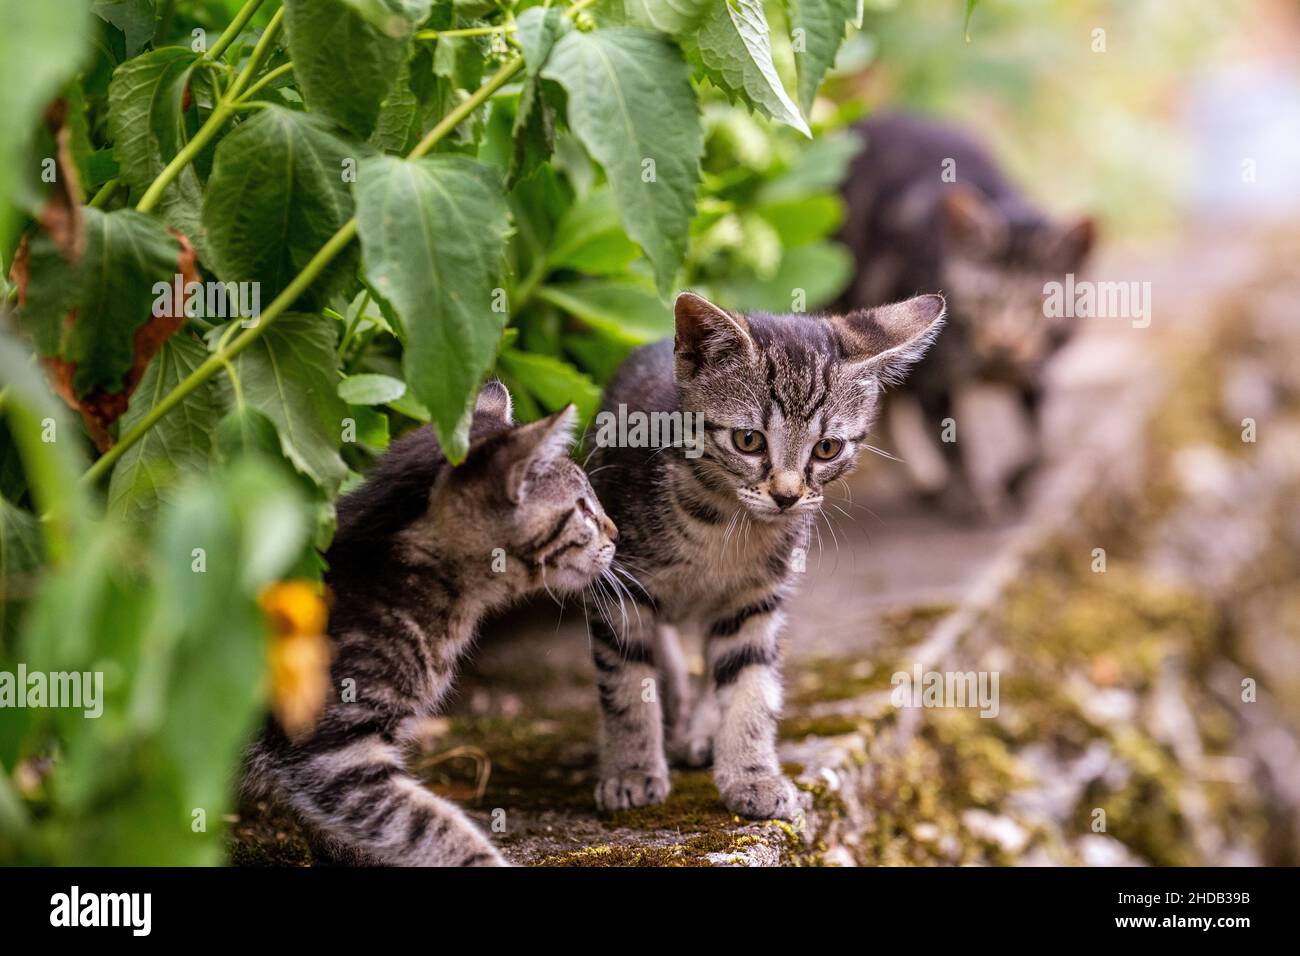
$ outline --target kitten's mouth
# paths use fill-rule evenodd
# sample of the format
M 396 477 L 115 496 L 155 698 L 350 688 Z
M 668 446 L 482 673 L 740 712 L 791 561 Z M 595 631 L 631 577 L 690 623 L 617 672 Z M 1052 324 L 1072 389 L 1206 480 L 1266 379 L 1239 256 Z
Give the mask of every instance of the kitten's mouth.
M 805 495 L 783 507 L 767 496 L 739 488 L 737 495 L 740 501 L 750 513 L 761 520 L 775 522 L 788 517 L 816 510 L 823 501 L 823 495 Z

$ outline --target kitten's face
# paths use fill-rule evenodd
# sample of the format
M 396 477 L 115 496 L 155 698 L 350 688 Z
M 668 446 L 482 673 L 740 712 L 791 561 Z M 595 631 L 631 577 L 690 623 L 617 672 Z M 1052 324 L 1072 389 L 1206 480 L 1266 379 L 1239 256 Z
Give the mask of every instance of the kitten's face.
M 733 495 L 754 515 L 767 521 L 820 508 L 824 486 L 851 470 L 864 450 L 884 382 L 895 381 L 922 353 L 942 324 L 943 300 L 938 296 L 924 296 L 896 305 L 836 317 L 740 315 L 725 312 L 698 296 L 684 292 L 677 300 L 676 372 L 682 411 L 702 413 L 706 424 L 705 450 L 698 463 L 701 476 L 720 494 Z
M 457 545 L 517 595 L 545 588 L 562 592 L 580 591 L 611 566 L 618 532 L 599 503 L 583 470 L 568 456 L 576 415 L 572 406 L 543 420 L 520 426 L 511 424 L 508 392 L 498 383 L 490 383 L 480 396 L 475 415 L 473 434 L 485 436 L 474 440 L 464 465 L 451 471 L 445 486 L 435 490 L 432 508 L 439 513 L 441 527 L 463 529 L 464 540 Z
M 983 372 L 1015 379 L 1030 375 L 1069 335 L 1068 319 L 1056 319 L 1044 315 L 1044 285 L 1082 268 L 1093 244 L 1093 225 L 1088 218 L 1064 225 L 1035 218 L 1013 222 L 994 204 L 972 189 L 954 189 L 945 195 L 943 209 L 944 247 L 943 286 L 951 301 L 952 321 L 961 327 L 964 344 Z

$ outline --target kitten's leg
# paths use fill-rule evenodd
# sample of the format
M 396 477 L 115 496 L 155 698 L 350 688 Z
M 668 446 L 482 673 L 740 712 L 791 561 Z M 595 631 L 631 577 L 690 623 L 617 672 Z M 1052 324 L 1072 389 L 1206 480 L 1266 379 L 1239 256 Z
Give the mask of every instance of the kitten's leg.
M 654 626 L 649 609 L 641 608 L 640 618 L 629 618 L 619 635 L 600 617 L 591 621 L 590 628 L 601 710 L 600 768 L 595 797 L 599 809 L 611 810 L 655 804 L 664 801 L 670 789 L 664 748 L 662 716 L 653 654 Z
M 707 676 L 693 707 L 684 739 L 678 749 L 680 762 L 688 767 L 699 768 L 708 766 L 713 760 L 714 741 L 721 723 L 721 712 L 711 676 Z
M 773 597 L 742 609 L 733 616 L 714 622 L 708 634 L 707 657 L 722 717 L 714 743 L 714 778 L 725 805 L 733 812 L 752 818 L 793 820 L 801 805 L 796 788 L 781 772 L 775 749 L 776 725 L 783 701 L 779 669 L 778 634 L 782 621 L 777 599 Z
M 675 759 L 686 734 L 691 714 L 691 692 L 689 676 L 678 633 L 674 626 L 657 622 L 654 627 L 654 658 L 658 675 L 666 748 L 671 758 Z
M 459 808 L 429 791 L 405 770 L 400 748 L 374 733 L 327 750 L 311 744 L 291 752 L 277 770 L 282 798 L 312 827 L 328 839 L 349 846 L 383 864 L 405 866 L 501 866 L 507 863 L 491 842 Z

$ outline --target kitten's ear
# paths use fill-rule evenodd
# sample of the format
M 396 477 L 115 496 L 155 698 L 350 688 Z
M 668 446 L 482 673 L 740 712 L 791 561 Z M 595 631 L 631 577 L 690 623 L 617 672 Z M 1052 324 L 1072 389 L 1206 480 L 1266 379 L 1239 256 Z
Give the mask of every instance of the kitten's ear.
M 742 316 L 725 311 L 703 297 L 691 292 L 682 292 L 677 297 L 674 307 L 676 333 L 675 338 L 675 353 L 697 365 L 720 358 L 730 353 L 750 351 L 754 348 L 746 320 Z
M 863 363 L 866 371 L 886 383 L 899 381 L 911 365 L 920 359 L 942 329 L 946 305 L 942 295 L 928 294 L 892 304 L 856 311 L 831 320 L 840 328 L 846 361 Z
M 1005 247 L 1009 234 L 1009 225 L 1003 213 L 986 197 L 978 191 L 959 184 L 953 184 L 946 187 L 943 195 L 942 209 L 945 234 L 959 247 L 977 255 L 991 255 Z
M 1079 269 L 1085 262 L 1096 240 L 1096 228 L 1094 220 L 1090 217 L 1085 216 L 1052 231 L 1044 245 L 1043 251 L 1044 263 L 1054 272 L 1070 272 Z
M 549 460 L 567 455 L 573 440 L 577 419 L 577 409 L 571 404 L 560 411 L 546 418 L 514 429 L 507 438 L 499 460 L 505 476 L 506 495 L 511 502 L 518 504 L 527 496 L 529 479 L 534 467 Z
M 512 399 L 505 385 L 498 380 L 491 380 L 484 385 L 477 398 L 474 414 L 475 418 L 482 416 L 504 427 L 512 424 Z

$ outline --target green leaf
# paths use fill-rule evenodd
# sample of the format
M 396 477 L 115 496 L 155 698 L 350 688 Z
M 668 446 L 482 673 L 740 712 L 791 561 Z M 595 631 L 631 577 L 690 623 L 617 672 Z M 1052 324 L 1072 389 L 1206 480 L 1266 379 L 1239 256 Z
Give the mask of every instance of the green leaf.
M 185 397 L 179 405 L 162 418 L 123 454 L 113 469 L 108 492 L 108 511 L 135 521 L 149 520 L 160 501 L 171 498 L 178 479 L 188 474 L 202 473 L 210 462 L 217 414 L 215 386 L 206 381 Z M 130 429 L 208 357 L 207 349 L 197 339 L 184 333 L 171 337 L 150 364 L 121 421 L 123 431 Z
M 92 20 L 87 16 L 84 0 L 0 0 L 0 129 L 0 249 L 9 250 L 15 224 L 13 200 L 26 164 L 25 151 L 38 118 L 48 103 L 84 62 L 90 49 Z
M 95 0 L 91 9 L 94 14 L 122 31 L 125 38 L 125 53 L 127 57 L 134 57 L 154 36 L 157 16 L 154 0 Z
M 524 54 L 526 77 L 516 113 L 513 134 L 514 147 L 507 179 L 507 189 L 530 175 L 551 156 L 554 149 L 554 109 L 547 99 L 540 73 L 556 41 L 571 25 L 560 9 L 554 8 L 531 8 L 523 12 L 518 19 L 517 37 Z
M 727 301 L 746 311 L 790 312 L 796 294 L 802 292 L 804 311 L 812 311 L 827 305 L 846 288 L 853 274 L 852 256 L 841 244 L 830 242 L 818 242 L 787 249 L 775 274 L 766 280 L 750 280 L 734 279 L 724 284 Z
M 513 381 L 524 388 L 549 411 L 557 410 L 570 403 L 578 407 L 580 420 L 579 430 L 595 413 L 599 406 L 602 391 L 590 378 L 565 361 L 548 356 L 513 350 L 504 350 L 497 359 Z
M 167 47 L 124 62 L 115 71 L 109 89 L 109 126 L 121 175 L 138 195 L 146 190 L 189 139 L 184 108 L 185 95 L 201 57 L 188 49 Z M 197 240 L 200 232 L 203 188 L 194 164 L 189 164 L 164 192 L 161 207 L 164 218 L 183 233 Z
M 338 367 L 333 324 L 317 315 L 287 313 L 265 329 L 262 335 L 232 360 L 245 401 L 275 423 L 284 457 L 328 494 L 336 492 L 347 470 L 339 454 L 346 408 L 337 395 Z
M 760 189 L 758 200 L 767 203 L 822 193 L 837 193 L 852 160 L 864 147 L 863 141 L 851 132 L 819 137 L 801 151 L 795 164 L 778 178 L 767 183 Z
M 855 17 L 860 0 L 791 0 L 791 25 L 793 30 L 802 30 L 802 50 L 796 47 L 795 56 L 798 79 L 799 100 L 805 112 L 811 110 L 816 93 L 827 71 L 833 64 L 839 48 L 845 37 L 847 24 Z
M 625 0 L 624 7 L 629 23 L 665 33 L 679 35 L 692 30 L 698 26 L 716 0 Z
M 29 512 L 12 504 L 0 496 L 0 647 L 8 647 L 7 639 L 11 626 L 12 611 L 17 604 L 26 597 L 27 589 L 22 578 L 39 568 L 41 561 L 40 530 L 36 517 Z
M 382 405 L 397 401 L 406 393 L 406 384 L 399 379 L 381 374 L 365 373 L 346 377 L 338 383 L 337 392 L 341 399 L 351 405 Z
M 72 385 L 78 398 L 94 392 L 110 395 L 129 391 L 134 384 L 128 377 L 138 363 L 141 374 L 151 355 L 137 352 L 136 332 L 153 318 L 157 283 L 171 284 L 180 270 L 181 246 L 159 221 L 131 210 L 121 210 L 105 214 L 89 207 L 82 209 L 85 225 L 85 251 L 76 264 L 70 266 L 45 232 L 33 237 L 30 247 L 28 298 L 22 315 L 42 356 L 59 358 L 73 366 Z M 69 312 L 75 309 L 74 321 L 68 321 Z
M 971 18 L 979 0 L 966 0 L 963 27 L 964 36 L 966 41 L 970 43 L 970 34 L 969 30 Z
M 353 216 L 353 198 L 343 173 L 370 149 L 343 141 L 330 121 L 318 116 L 269 105 L 224 138 L 218 148 L 203 210 L 211 263 L 223 281 L 260 281 L 262 301 L 269 302 L 297 276 L 326 241 Z M 310 307 L 320 306 L 355 272 L 356 252 L 354 248 L 336 257 L 304 297 Z
M 431 0 L 373 0 L 364 4 L 356 0 L 285 0 L 285 27 L 296 80 L 309 107 L 364 138 L 372 133 L 382 104 L 406 60 L 414 27 L 428 15 Z M 382 27 L 374 24 L 381 17 Z
M 568 123 L 589 154 L 604 168 L 628 235 L 641 246 L 653 266 L 659 291 L 666 296 L 672 289 L 687 246 L 690 221 L 694 213 L 703 142 L 696 99 L 689 78 L 689 69 L 674 46 L 660 34 L 622 28 L 569 33 L 558 42 L 542 74 L 563 86 L 568 96 Z
M 544 286 L 538 289 L 537 297 L 578 318 L 586 324 L 612 337 L 633 344 L 640 344 L 657 340 L 673 333 L 674 323 L 671 309 L 665 305 L 651 289 L 632 282 L 611 280 Z
M 459 156 L 440 155 L 412 161 L 380 156 L 363 163 L 357 185 L 357 216 L 366 281 L 397 317 L 405 347 L 402 367 L 412 395 L 429 409 L 438 437 L 450 460 L 459 462 L 467 451 L 468 428 L 476 391 L 496 352 L 506 315 L 493 309 L 508 228 L 507 205 L 492 169 Z
M 591 275 L 621 274 L 640 254 L 639 249 L 626 235 L 620 224 L 613 194 L 608 188 L 597 188 L 566 210 L 551 239 L 547 262 L 550 268 L 569 268 Z
M 761 0 L 724 0 L 715 4 L 700 28 L 694 42 L 695 53 L 707 76 L 733 99 L 740 96 L 755 110 L 810 137 L 811 133 L 799 108 L 789 96 L 776 70 L 773 60 L 769 28 Z
M 788 247 L 800 245 L 822 238 L 834 232 L 844 219 L 844 205 L 837 195 L 823 194 L 811 196 L 778 200 L 758 206 L 756 212 L 775 229 L 783 246 Z

